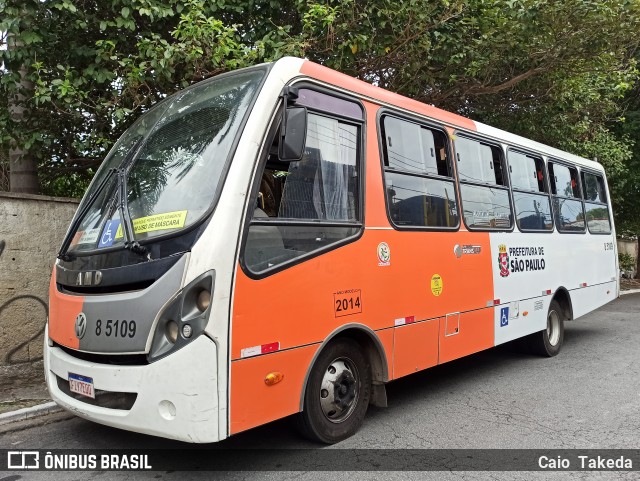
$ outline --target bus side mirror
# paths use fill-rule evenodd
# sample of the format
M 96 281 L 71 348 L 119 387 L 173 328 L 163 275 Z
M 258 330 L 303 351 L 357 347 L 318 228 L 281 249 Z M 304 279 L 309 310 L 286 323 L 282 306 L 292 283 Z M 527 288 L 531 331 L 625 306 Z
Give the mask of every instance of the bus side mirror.
M 281 138 L 279 143 L 278 154 L 279 160 L 285 162 L 300 161 L 304 154 L 307 130 L 307 109 L 304 107 L 290 107 L 285 110 L 285 114 L 281 131 Z

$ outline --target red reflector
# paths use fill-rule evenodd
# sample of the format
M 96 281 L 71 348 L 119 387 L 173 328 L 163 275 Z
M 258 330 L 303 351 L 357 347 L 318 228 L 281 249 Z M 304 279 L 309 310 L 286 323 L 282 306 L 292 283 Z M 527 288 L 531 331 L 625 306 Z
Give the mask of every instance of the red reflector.
M 495 304 L 493 305 L 499 305 L 500 303 L 500 299 L 494 299 L 493 303 Z
M 410 317 L 405 317 L 405 323 L 407 324 L 414 323 L 415 321 L 415 316 L 408 316 Z
M 587 287 L 587 283 L 585 282 L 586 283 L 581 283 L 581 287 Z
M 272 352 L 279 350 L 279 342 L 275 342 L 275 343 L 266 344 L 261 346 L 261 354 L 264 354 Z

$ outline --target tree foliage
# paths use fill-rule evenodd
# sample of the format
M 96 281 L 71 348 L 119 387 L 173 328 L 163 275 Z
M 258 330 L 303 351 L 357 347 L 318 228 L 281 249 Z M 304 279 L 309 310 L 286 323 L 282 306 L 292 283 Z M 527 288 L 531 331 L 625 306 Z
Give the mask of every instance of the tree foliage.
M 0 0 L 0 30 L 20 40 L 20 48 L 0 50 L 5 69 L 0 72 L 0 152 L 13 140 L 37 155 L 40 179 L 45 193 L 79 195 L 110 146 L 135 117 L 165 96 L 189 84 L 221 72 L 289 55 L 302 56 L 397 92 L 588 157 L 597 156 L 609 170 L 615 199 L 623 199 L 630 169 L 640 168 L 632 163 L 633 133 L 615 126 L 626 105 L 625 100 L 637 80 L 635 56 L 640 22 L 639 0 L 567 0 L 559 3 L 548 0 L 395 0 L 365 1 L 241 0 L 236 2 L 193 0 Z M 29 122 L 13 122 L 9 113 L 9 98 L 19 86 L 18 68 L 25 66 L 34 90 L 25 93 Z
M 622 173 L 614 178 L 614 186 L 615 190 L 612 194 L 617 223 L 617 232 L 633 236 L 640 236 L 640 190 L 640 85 L 629 93 L 626 99 L 627 103 L 627 109 L 624 121 L 615 125 L 614 129 L 619 138 L 627 139 L 631 146 L 629 158 L 625 163 Z
M 191 83 L 227 70 L 250 65 L 258 60 L 256 52 L 243 43 L 237 24 L 227 24 L 212 16 L 215 6 L 205 7 L 205 1 L 118 0 L 108 1 L 82 0 L 0 0 L 0 30 L 12 34 L 22 42 L 21 48 L 5 50 L 2 54 L 6 70 L 0 76 L 0 87 L 6 100 L 17 89 L 17 69 L 26 64 L 35 89 L 25 93 L 30 108 L 28 122 L 12 122 L 7 104 L 0 104 L 0 127 L 3 133 L 0 145 L 6 148 L 12 138 L 37 154 L 41 167 L 39 172 L 44 189 L 49 193 L 79 195 L 107 150 L 135 117 L 165 96 Z

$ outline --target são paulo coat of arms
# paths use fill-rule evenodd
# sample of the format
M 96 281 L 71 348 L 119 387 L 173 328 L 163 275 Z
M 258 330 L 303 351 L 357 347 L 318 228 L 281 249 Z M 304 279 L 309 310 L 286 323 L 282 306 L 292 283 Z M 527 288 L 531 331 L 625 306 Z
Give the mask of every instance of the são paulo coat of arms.
M 501 244 L 497 247 L 499 248 L 498 261 L 499 266 L 500 270 L 500 277 L 506 277 L 510 275 L 509 266 L 509 259 L 507 251 L 507 248 L 505 244 Z

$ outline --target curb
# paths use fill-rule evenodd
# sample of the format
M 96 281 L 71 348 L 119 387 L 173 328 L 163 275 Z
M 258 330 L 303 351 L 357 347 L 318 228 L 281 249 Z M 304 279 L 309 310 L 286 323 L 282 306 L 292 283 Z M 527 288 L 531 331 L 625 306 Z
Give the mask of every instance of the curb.
M 37 417 L 59 412 L 64 410 L 58 405 L 54 401 L 30 407 L 20 409 L 0 414 L 0 426 Z
M 633 289 L 629 290 L 626 290 L 622 291 L 621 289 L 620 293 L 620 296 L 629 294 L 633 294 L 640 293 L 640 289 Z

